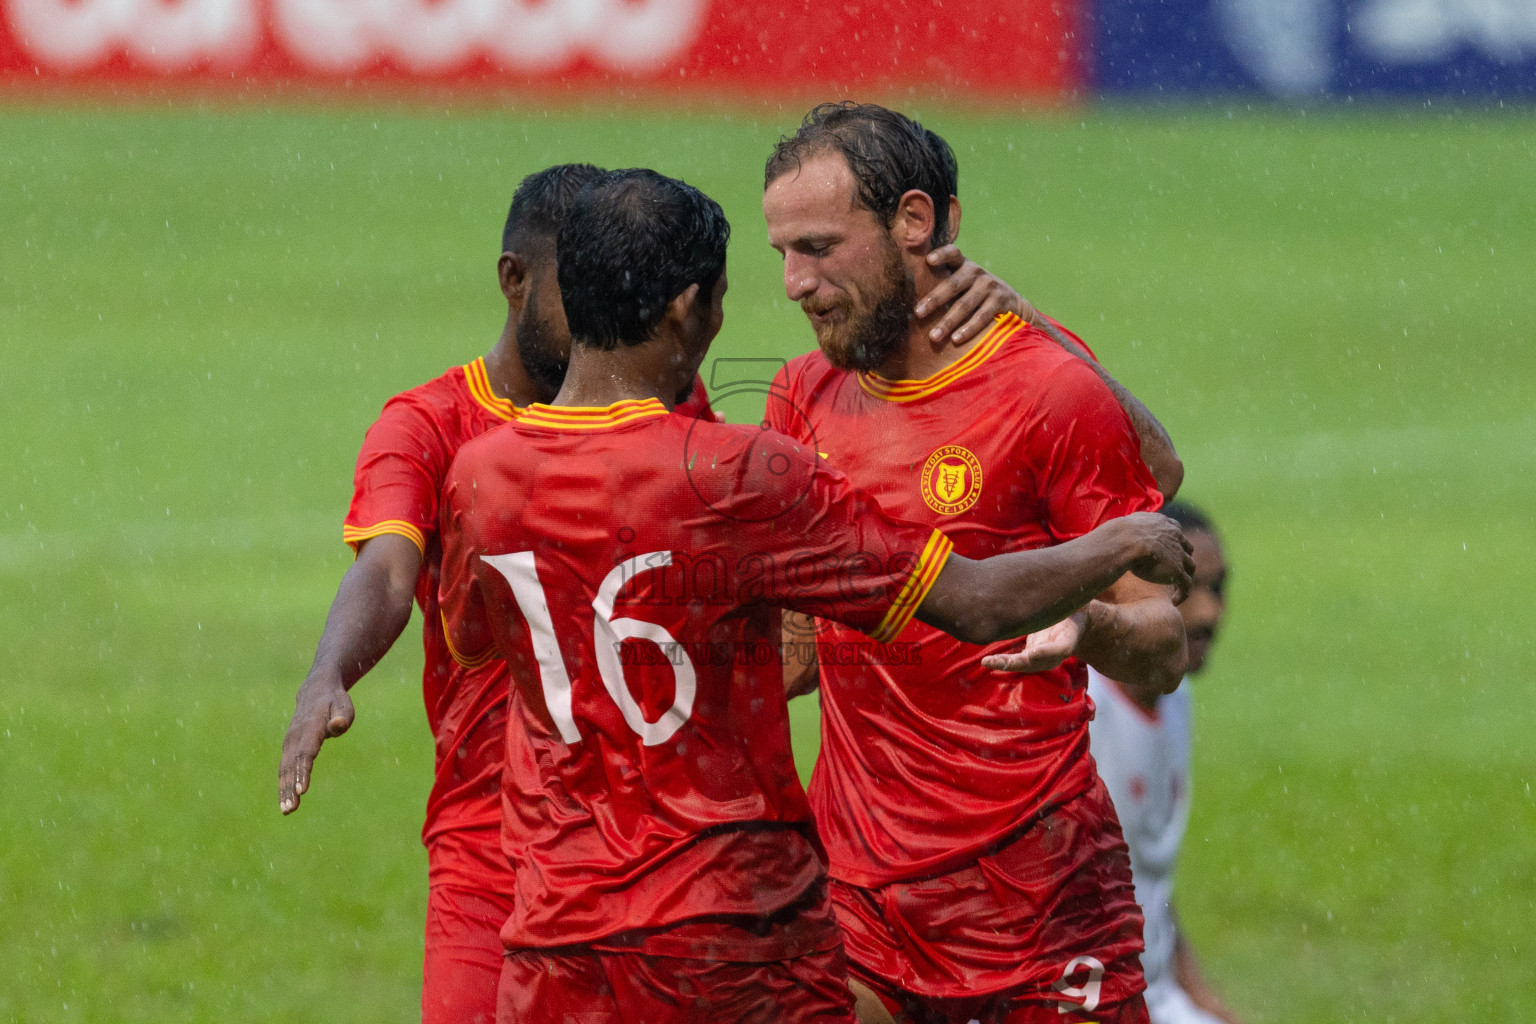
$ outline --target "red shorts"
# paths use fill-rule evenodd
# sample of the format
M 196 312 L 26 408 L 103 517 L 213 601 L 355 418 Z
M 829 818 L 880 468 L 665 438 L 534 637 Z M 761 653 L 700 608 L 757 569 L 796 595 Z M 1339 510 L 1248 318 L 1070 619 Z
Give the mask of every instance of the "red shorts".
M 497 987 L 505 951 L 498 934 L 512 911 L 512 872 L 495 861 L 499 853 L 498 830 L 466 829 L 440 833 L 429 842 L 429 898 L 426 921 L 422 1000 L 422 1024 L 490 1024 L 495 1020 Z M 497 869 L 505 872 L 504 882 L 495 881 Z
M 1139 994 L 1146 988 L 1139 958 L 1142 948 L 1142 915 L 1136 903 L 1128 853 L 1107 791 L 1098 780 L 1089 791 L 1045 813 L 1020 835 L 965 867 L 936 877 L 868 889 L 833 881 L 830 888 L 836 914 L 843 931 L 851 975 L 918 1022 L 1025 1022 L 1043 1010 L 1042 1020 L 1070 1021 L 1060 1007 L 1085 1011 L 1089 1020 L 1142 1021 L 1147 1016 Z
M 497 1024 L 853 1024 L 853 999 L 846 982 L 846 962 L 841 948 L 761 964 L 660 956 L 636 952 L 598 952 L 567 948 L 555 951 L 524 949 L 508 952 L 502 971 L 497 1010 Z

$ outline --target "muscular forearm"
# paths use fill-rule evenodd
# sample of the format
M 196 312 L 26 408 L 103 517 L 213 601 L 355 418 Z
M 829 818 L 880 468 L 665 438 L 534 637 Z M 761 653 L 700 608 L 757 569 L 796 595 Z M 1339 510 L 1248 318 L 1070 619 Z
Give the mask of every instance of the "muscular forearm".
M 1048 334 L 1067 351 L 1087 363 L 1108 388 L 1131 421 L 1140 441 L 1142 457 L 1165 500 L 1172 500 L 1182 484 L 1184 469 L 1168 433 L 1149 409 L 1069 336 L 1058 328 L 1046 317 L 1037 315 L 1033 325 Z
M 1087 607 L 1087 624 L 1077 649 L 1077 656 L 1102 673 L 1143 696 L 1153 696 L 1171 692 L 1178 687 L 1184 671 L 1187 655 L 1184 625 L 1177 610 L 1164 596 L 1118 604 L 1095 599 Z
M 1116 520 L 1080 538 L 1054 547 L 1004 554 L 976 562 L 953 554 L 916 617 L 968 643 L 987 644 L 1033 632 L 1061 620 L 1115 582 L 1133 562 L 1145 555 L 1135 537 L 1117 528 Z
M 279 771 L 279 807 L 285 815 L 294 812 L 309 787 L 313 763 L 326 739 L 344 734 L 354 721 L 355 709 L 346 691 L 382 658 L 409 621 L 415 580 L 421 567 L 421 552 L 410 540 L 389 534 L 365 542 L 357 561 L 348 569 L 333 600 L 311 670 L 296 694 L 296 708 L 284 739 Z
M 409 622 L 413 598 L 411 582 L 400 578 L 403 574 L 377 561 L 360 559 L 346 573 L 331 606 L 309 677 L 328 676 L 348 689 L 385 655 Z

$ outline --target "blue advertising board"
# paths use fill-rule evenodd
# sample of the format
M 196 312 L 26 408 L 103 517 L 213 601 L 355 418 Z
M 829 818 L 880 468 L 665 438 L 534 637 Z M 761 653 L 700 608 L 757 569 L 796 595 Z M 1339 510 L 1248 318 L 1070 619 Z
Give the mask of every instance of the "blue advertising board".
M 1482 99 L 1536 97 L 1536 0 L 1095 0 L 1089 7 L 1089 79 L 1101 94 L 1168 95 L 1256 92 L 1282 97 L 1428 95 Z

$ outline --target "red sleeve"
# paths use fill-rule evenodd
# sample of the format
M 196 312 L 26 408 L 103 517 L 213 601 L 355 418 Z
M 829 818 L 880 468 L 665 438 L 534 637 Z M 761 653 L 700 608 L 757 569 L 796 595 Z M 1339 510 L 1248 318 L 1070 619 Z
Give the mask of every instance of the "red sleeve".
M 1084 535 L 1106 521 L 1140 511 L 1156 511 L 1163 503 L 1155 482 L 1140 455 L 1140 443 L 1130 419 L 1089 365 L 1070 357 L 1049 374 L 1030 420 L 1028 463 L 1038 466 L 1038 493 L 1044 505 L 1043 514 L 1053 538 L 1060 543 Z
M 688 418 L 699 419 L 714 422 L 717 418 L 710 403 L 707 391 L 701 377 L 696 374 L 692 390 L 686 400 L 677 404 L 673 411 Z
M 765 406 L 764 422 L 773 430 L 806 444 L 811 444 L 813 435 L 809 425 L 809 420 L 801 410 L 792 384 L 791 369 L 787 363 L 777 373 L 771 383 Z
M 425 554 L 428 540 L 437 529 L 440 485 L 446 468 L 443 440 L 427 408 L 409 393 L 392 398 L 367 433 L 357 461 L 354 477 L 354 495 L 343 526 L 343 539 L 356 550 L 362 542 L 389 532 L 410 538 Z
M 478 543 L 467 531 L 475 489 L 472 485 L 460 485 L 460 479 L 472 479 L 467 470 L 461 470 L 464 460 L 457 460 L 450 469 L 443 496 L 442 540 L 443 554 L 438 596 L 443 628 L 450 655 L 462 666 L 474 669 L 500 654 L 495 644 L 483 595 L 476 577 Z
M 692 476 L 697 492 L 733 522 L 733 545 L 746 553 L 738 562 L 738 592 L 745 602 L 769 604 L 836 621 L 871 635 L 878 642 L 890 641 L 905 628 L 938 576 L 953 546 L 938 530 L 893 519 L 873 499 L 802 444 L 775 432 L 751 429 L 710 459 L 711 473 L 696 469 Z

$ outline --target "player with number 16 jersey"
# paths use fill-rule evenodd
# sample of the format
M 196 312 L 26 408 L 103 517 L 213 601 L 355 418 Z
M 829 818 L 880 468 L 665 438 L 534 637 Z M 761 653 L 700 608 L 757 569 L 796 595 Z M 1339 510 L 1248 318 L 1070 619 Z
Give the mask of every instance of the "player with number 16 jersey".
M 464 446 L 450 473 L 445 491 L 443 608 L 451 650 L 469 664 L 499 649 L 513 670 L 507 760 L 502 782 L 505 845 L 516 866 L 516 902 L 501 937 L 509 949 L 569 947 L 745 963 L 839 953 L 839 937 L 823 888 L 825 861 L 793 763 L 777 646 L 781 606 L 821 615 L 886 639 L 904 628 L 951 549 L 938 531 L 894 522 L 802 447 L 771 431 L 673 417 L 653 398 L 590 409 L 534 405 L 518 420 Z

